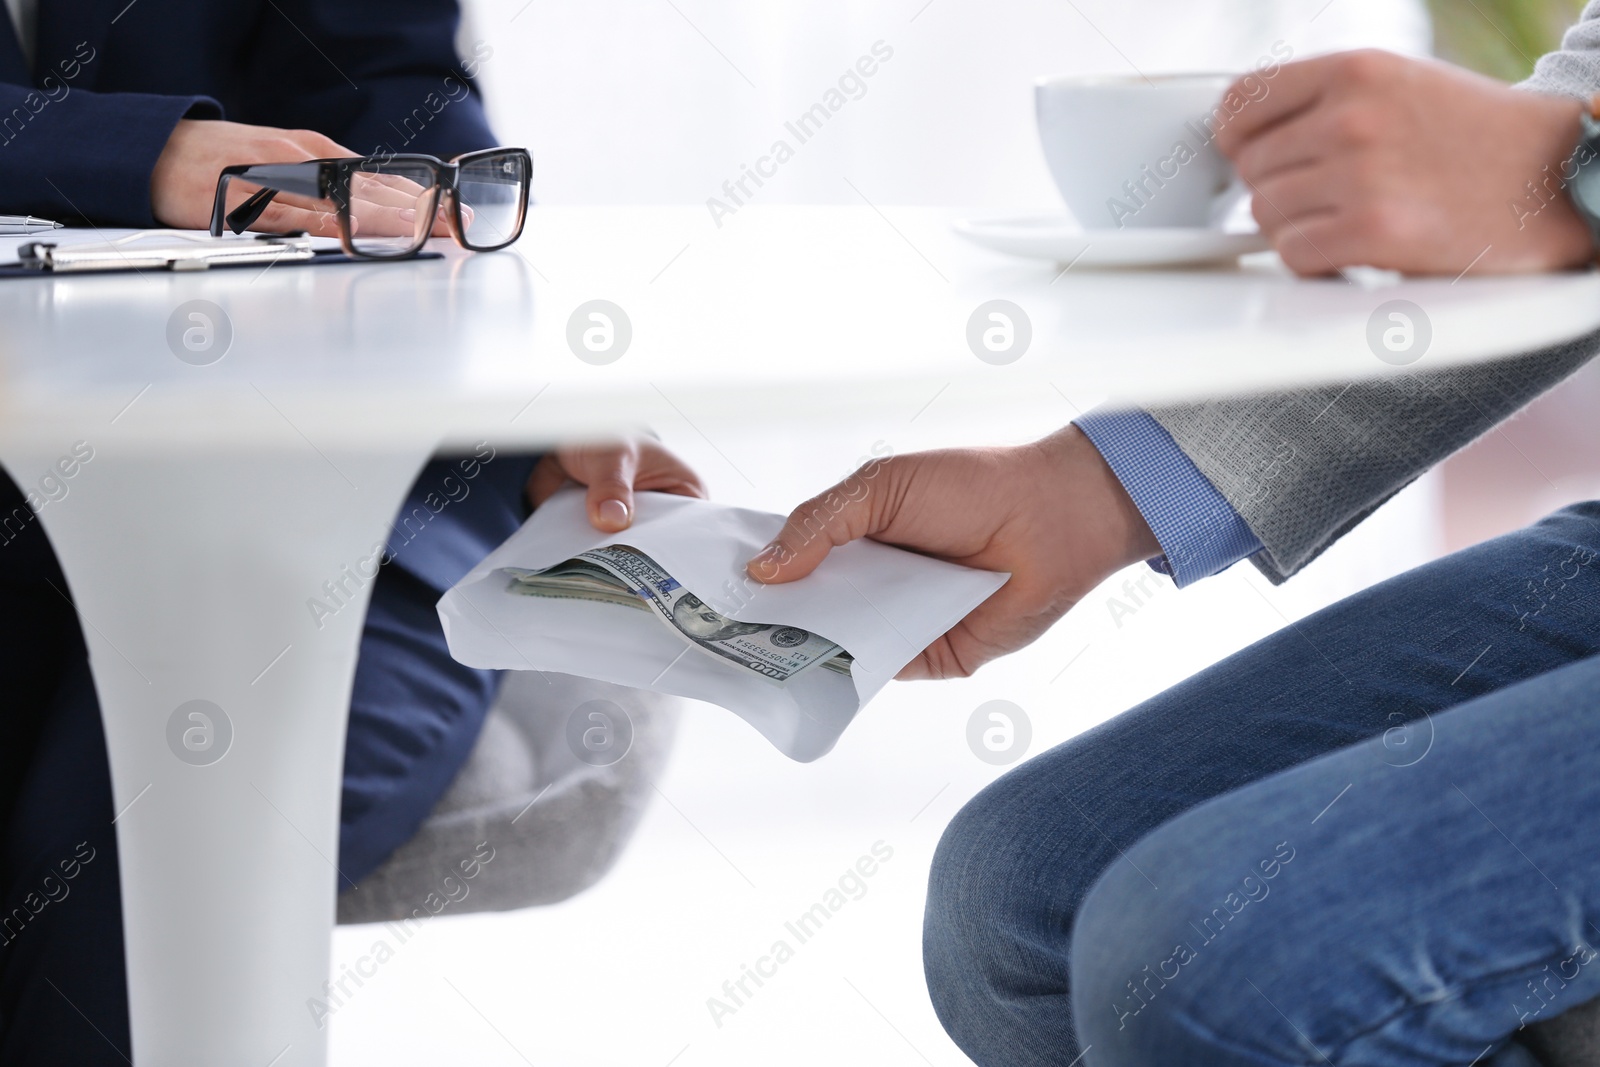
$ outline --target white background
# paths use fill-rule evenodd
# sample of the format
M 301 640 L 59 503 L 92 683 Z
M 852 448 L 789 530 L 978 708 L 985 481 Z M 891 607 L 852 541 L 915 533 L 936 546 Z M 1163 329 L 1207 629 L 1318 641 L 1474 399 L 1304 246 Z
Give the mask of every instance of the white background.
M 618 1067 L 967 1063 L 937 1025 L 921 978 L 920 922 L 928 864 L 941 829 L 966 799 L 1000 774 L 966 748 L 967 716 L 988 699 L 1015 701 L 1033 722 L 1032 754 L 1065 740 L 1320 605 L 1435 554 L 1434 483 L 1424 478 L 1289 585 L 1275 590 L 1246 565 L 1184 592 L 1152 580 L 1133 614 L 1114 617 L 1109 603 L 1141 569 L 1115 576 L 1037 644 L 962 681 L 890 686 L 820 763 L 793 765 L 731 715 L 708 707 L 692 709 L 656 802 L 620 866 L 597 888 L 559 907 L 435 921 L 404 946 L 331 1020 L 335 1064 L 553 1064 Z M 499 137 L 534 150 L 537 196 L 546 203 L 704 203 L 881 38 L 896 54 L 758 196 L 757 202 L 933 204 L 1004 213 L 1059 209 L 1032 135 L 1031 81 L 1052 73 L 1244 69 L 1279 39 L 1300 54 L 1367 43 L 1409 50 L 1425 48 L 1427 29 L 1414 4 L 1383 0 L 1262 0 L 1258 3 L 1004 0 L 714 2 L 693 0 L 481 0 L 465 33 L 494 47 L 482 75 Z M 1049 431 L 1075 415 L 1064 401 L 1058 418 L 1031 426 L 998 411 L 982 425 L 942 418 L 937 401 L 918 417 L 739 437 L 666 423 L 656 428 L 703 471 L 718 499 L 781 512 L 845 473 L 881 439 L 900 452 L 943 445 L 1021 442 Z M 706 1004 L 878 840 L 895 849 L 862 898 L 849 905 L 737 1014 L 714 1026 Z M 367 952 L 379 930 L 346 926 L 335 937 L 335 970 Z
M 476 0 L 462 38 L 494 48 L 480 75 L 497 134 L 505 143 L 527 145 L 535 156 L 535 194 L 548 203 L 702 203 L 770 148 L 783 126 L 815 103 L 878 40 L 895 53 L 868 82 L 865 96 L 846 105 L 760 193 L 756 202 L 859 203 L 850 183 L 875 202 L 1025 211 L 1058 206 L 1033 135 L 1032 84 L 1037 77 L 1061 73 L 1244 72 L 1280 40 L 1300 56 L 1368 43 L 1411 52 L 1427 47 L 1428 28 L 1414 0 L 882 0 L 582 0 Z

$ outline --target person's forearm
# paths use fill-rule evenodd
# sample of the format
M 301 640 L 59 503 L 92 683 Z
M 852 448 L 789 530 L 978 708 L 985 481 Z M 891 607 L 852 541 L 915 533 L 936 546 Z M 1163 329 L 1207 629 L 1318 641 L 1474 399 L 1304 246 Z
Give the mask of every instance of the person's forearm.
M 1225 496 L 1217 490 L 1165 430 L 1148 412 L 1134 411 L 1093 411 L 1075 423 L 1100 453 L 1160 545 L 1161 557 L 1149 559 L 1153 567 L 1171 576 L 1180 588 L 1222 571 L 1262 549 L 1261 542 Z
M 174 127 L 183 117 L 220 117 L 221 106 L 207 97 L 124 93 L 94 93 L 48 79 L 44 89 L 0 83 L 0 212 L 86 220 L 101 225 L 151 226 L 156 223 L 151 204 L 150 176 Z
M 1287 579 L 1420 474 L 1490 429 L 1577 370 L 1600 352 L 1600 332 L 1570 342 L 1516 357 L 1476 365 L 1355 383 L 1159 408 L 1150 412 L 1260 538 L 1264 549 L 1251 558 L 1274 583 Z

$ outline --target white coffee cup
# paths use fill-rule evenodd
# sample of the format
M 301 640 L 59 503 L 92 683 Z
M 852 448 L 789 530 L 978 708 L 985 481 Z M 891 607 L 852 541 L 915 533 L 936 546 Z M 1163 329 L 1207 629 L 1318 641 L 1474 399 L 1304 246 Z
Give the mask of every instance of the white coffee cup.
M 1214 133 L 1228 116 L 1219 106 L 1234 76 L 1223 74 L 1187 74 L 1149 77 L 1059 76 L 1038 80 L 1035 93 L 1037 121 L 1044 154 L 1054 180 L 1074 217 L 1085 230 L 1166 227 L 1220 227 L 1231 209 L 1246 192 L 1213 142 Z

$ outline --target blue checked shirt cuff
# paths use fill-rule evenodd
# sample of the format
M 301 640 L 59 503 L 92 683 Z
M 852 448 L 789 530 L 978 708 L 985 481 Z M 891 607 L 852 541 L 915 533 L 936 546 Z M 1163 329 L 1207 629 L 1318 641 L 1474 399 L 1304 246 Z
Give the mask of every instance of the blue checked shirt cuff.
M 1153 568 L 1172 577 L 1179 588 L 1220 572 L 1263 548 L 1247 524 L 1152 416 L 1140 410 L 1092 412 L 1076 420 L 1076 424 L 1096 447 L 1137 506 L 1165 553 L 1150 562 Z

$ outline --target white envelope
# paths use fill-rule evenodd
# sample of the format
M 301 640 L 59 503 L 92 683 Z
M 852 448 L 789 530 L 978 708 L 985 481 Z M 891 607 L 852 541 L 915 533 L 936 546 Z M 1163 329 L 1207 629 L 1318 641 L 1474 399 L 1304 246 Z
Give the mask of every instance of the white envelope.
M 602 534 L 587 522 L 584 492 L 569 487 L 542 504 L 525 525 L 444 595 L 438 607 L 452 657 L 471 667 L 559 672 L 706 701 L 740 715 L 789 758 L 811 762 L 830 750 L 857 712 L 915 656 L 1003 585 L 1010 575 L 967 568 L 870 541 L 858 541 L 835 549 L 812 575 L 796 583 L 766 587 L 747 577 L 744 564 L 779 532 L 786 517 L 667 494 L 639 493 L 634 524 L 621 534 Z M 546 599 L 511 593 L 501 567 L 541 569 L 606 544 L 628 544 L 654 559 L 708 606 L 734 620 L 799 626 L 840 645 L 855 658 L 851 676 L 815 667 L 780 685 L 690 647 L 653 613 L 572 599 Z

